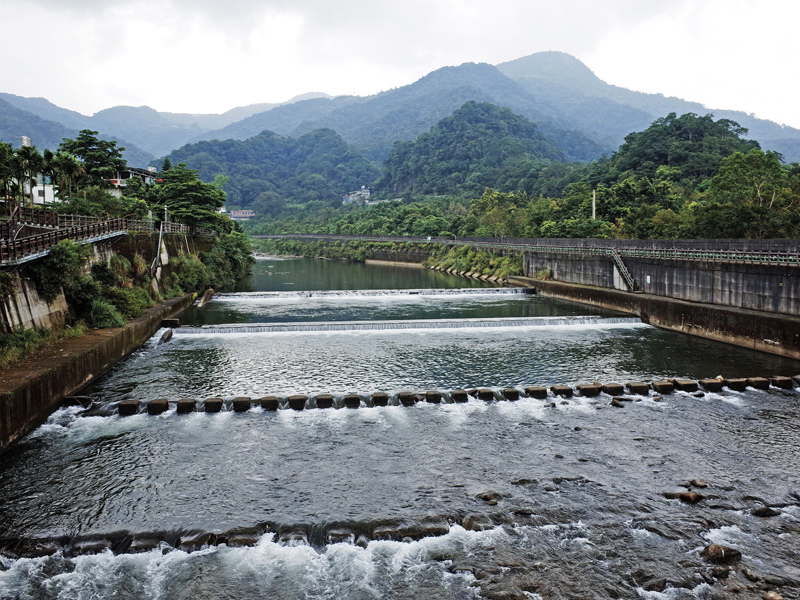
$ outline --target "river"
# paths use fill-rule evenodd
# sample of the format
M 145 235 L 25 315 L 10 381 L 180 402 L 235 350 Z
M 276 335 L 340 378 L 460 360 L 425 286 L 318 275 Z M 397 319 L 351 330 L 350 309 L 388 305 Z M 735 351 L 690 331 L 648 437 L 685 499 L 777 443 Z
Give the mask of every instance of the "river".
M 64 408 L 2 457 L 0 472 L 0 599 L 246 599 L 713 598 L 759 598 L 767 588 L 797 598 L 800 566 L 800 393 L 778 389 L 630 396 L 614 407 L 609 396 L 535 399 L 524 394 L 525 387 L 688 378 L 797 375 L 798 362 L 650 327 L 618 313 L 498 288 L 485 283 L 411 267 L 269 258 L 258 260 L 253 276 L 230 293 L 217 295 L 206 308 L 187 310 L 171 342 L 159 344 L 160 334 L 81 393 L 94 399 L 97 410 L 87 415 L 81 407 Z M 177 414 L 174 402 L 164 414 L 120 417 L 114 409 L 123 400 L 224 398 L 222 412 Z M 735 547 L 744 555 L 729 571 L 705 561 L 699 552 L 711 542 Z M 259 397 L 307 395 L 307 410 L 262 410 Z M 396 395 L 431 390 L 444 391 L 443 401 L 403 406 Z M 495 399 L 452 402 L 450 390 L 490 387 Z M 251 396 L 251 410 L 233 412 L 233 397 Z M 704 497 L 694 505 L 674 497 L 689 488 Z M 334 409 L 314 408 L 317 394 L 332 394 Z M 360 396 L 359 410 L 341 409 L 346 393 Z M 387 392 L 389 406 L 373 406 L 372 393 Z M 520 400 L 503 400 L 505 388 L 517 388 Z M 744 577 L 742 565 L 757 581 Z

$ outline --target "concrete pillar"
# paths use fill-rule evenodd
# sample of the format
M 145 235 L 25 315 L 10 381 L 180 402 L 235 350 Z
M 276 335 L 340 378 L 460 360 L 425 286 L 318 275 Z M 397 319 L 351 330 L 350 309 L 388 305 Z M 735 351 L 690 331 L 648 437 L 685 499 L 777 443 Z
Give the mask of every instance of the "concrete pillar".
M 223 406 L 223 399 L 216 397 L 206 399 L 204 403 L 204 409 L 206 413 L 217 413 L 221 411 Z
M 670 381 L 674 384 L 676 389 L 680 391 L 689 392 L 696 392 L 698 389 L 698 383 L 693 380 L 687 380 L 671 379 Z
M 668 394 L 674 392 L 674 384 L 670 381 L 656 381 L 652 383 L 652 387 L 655 392 L 661 394 Z
M 416 402 L 414 393 L 408 392 L 401 392 L 397 394 L 398 400 L 402 406 L 413 406 Z
M 118 407 L 118 411 L 120 416 L 129 416 L 137 414 L 139 409 L 140 403 L 138 400 L 126 400 L 119 403 Z
M 747 378 L 747 385 L 756 389 L 765 390 L 769 388 L 770 383 L 768 379 L 760 377 L 756 377 L 752 378 Z
M 433 403 L 437 404 L 441 402 L 442 396 L 441 392 L 432 390 L 428 390 L 425 395 L 426 402 Z
M 732 379 L 724 379 L 724 385 L 730 389 L 734 391 L 745 391 L 747 384 L 747 380 L 740 378 L 736 378 Z
M 466 391 L 461 389 L 451 390 L 451 397 L 454 403 L 464 403 L 468 401 L 468 396 Z
M 383 392 L 377 392 L 372 394 L 372 398 L 373 406 L 387 406 L 389 398 L 388 394 Z
M 642 395 L 649 395 L 650 385 L 644 382 L 627 382 L 626 386 L 631 394 Z
M 494 393 L 491 389 L 487 388 L 482 388 L 477 391 L 477 397 L 482 400 L 487 401 L 491 401 L 495 399 Z
M 562 385 L 554 385 L 550 387 L 551 392 L 556 396 L 560 396 L 565 398 L 569 398 L 573 396 L 573 390 L 570 386 Z
M 194 412 L 196 409 L 197 400 L 193 399 L 184 398 L 179 400 L 176 405 L 178 414 L 184 414 Z
M 583 384 L 576 387 L 581 396 L 587 397 L 591 397 L 596 396 L 601 392 L 602 386 L 598 384 Z
M 260 399 L 260 403 L 262 410 L 273 411 L 277 411 L 280 405 L 280 399 L 274 396 L 267 396 Z
M 307 396 L 303 395 L 292 395 L 287 399 L 290 408 L 294 410 L 301 411 L 306 407 Z
M 527 395 L 532 398 L 541 399 L 547 398 L 547 388 L 538 386 L 527 386 L 524 391 Z
M 506 388 L 502 390 L 502 394 L 505 399 L 509 401 L 515 401 L 519 399 L 519 391 L 515 388 Z
M 252 405 L 250 397 L 237 397 L 233 399 L 233 408 L 235 412 L 244 412 L 249 411 Z
M 355 394 L 348 394 L 344 396 L 343 400 L 345 408 L 359 408 L 361 403 L 361 399 L 359 395 Z
M 710 392 L 721 392 L 723 385 L 723 380 L 719 379 L 701 379 L 698 383 L 702 386 L 705 391 Z
M 607 394 L 612 396 L 616 396 L 624 394 L 624 385 L 617 383 L 608 383 L 602 385 L 602 391 Z
M 333 407 L 333 396 L 329 394 L 320 394 L 315 397 L 316 405 L 318 409 L 328 409 Z
M 155 399 L 147 402 L 147 411 L 149 415 L 154 415 L 161 414 L 167 411 L 169 407 L 169 403 L 167 399 Z

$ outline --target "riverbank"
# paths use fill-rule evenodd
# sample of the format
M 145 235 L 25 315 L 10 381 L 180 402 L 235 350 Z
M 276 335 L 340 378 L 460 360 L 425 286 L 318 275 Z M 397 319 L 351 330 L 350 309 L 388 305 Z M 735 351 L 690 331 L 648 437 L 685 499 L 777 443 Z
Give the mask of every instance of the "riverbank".
M 0 373 L 0 453 L 44 422 L 65 398 L 105 372 L 120 360 L 136 350 L 160 328 L 163 319 L 174 317 L 193 303 L 194 295 L 188 294 L 167 301 L 149 309 L 122 327 L 92 330 L 78 337 L 60 341 L 49 346 Z
M 800 360 L 800 319 L 784 315 L 696 302 L 692 302 L 642 293 L 631 293 L 617 290 L 553 281 L 547 281 L 518 276 L 509 278 L 509 284 L 531 288 L 542 294 L 637 315 L 645 322 L 658 327 Z

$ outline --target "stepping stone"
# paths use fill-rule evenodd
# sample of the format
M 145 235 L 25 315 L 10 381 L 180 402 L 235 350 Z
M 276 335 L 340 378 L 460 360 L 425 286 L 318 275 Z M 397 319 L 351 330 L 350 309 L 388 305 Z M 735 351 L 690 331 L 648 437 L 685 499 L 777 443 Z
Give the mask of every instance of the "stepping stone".
M 515 388 L 506 388 L 502 390 L 502 396 L 507 400 L 511 401 L 515 401 L 519 399 L 519 391 Z
M 736 378 L 738 379 L 724 379 L 724 385 L 730 389 L 736 391 L 745 391 L 747 384 L 747 379 Z
M 569 398 L 573 396 L 573 388 L 569 386 L 563 385 L 554 385 L 550 387 L 551 392 L 556 396 L 560 396 L 565 398 Z
M 601 391 L 602 387 L 598 384 L 587 384 L 583 385 L 578 385 L 577 389 L 581 396 L 588 397 L 598 396 Z
M 676 389 L 681 391 L 690 392 L 694 392 L 698 391 L 698 383 L 693 380 L 685 380 L 674 379 L 669 380 L 674 384 Z
M 244 412 L 249 411 L 252 405 L 250 397 L 236 397 L 233 401 L 233 408 L 235 412 Z
M 381 392 L 377 392 L 372 395 L 372 401 L 374 406 L 388 406 L 389 397 L 387 393 Z
M 452 400 L 456 403 L 466 403 L 468 400 L 468 395 L 466 391 L 461 389 L 451 390 L 451 396 Z
M 648 383 L 642 382 L 629 382 L 625 385 L 628 389 L 629 393 L 639 395 L 645 395 L 645 396 L 649 394 L 650 386 Z
M 185 398 L 179 400 L 176 406 L 178 414 L 184 414 L 194 412 L 196 409 L 197 401 L 194 399 Z
M 723 385 L 723 380 L 719 379 L 700 379 L 699 384 L 708 392 L 721 392 Z
M 261 409 L 269 411 L 274 411 L 278 410 L 280 405 L 280 399 L 274 396 L 268 396 L 264 397 L 260 400 Z
M 129 416 L 137 414 L 139 409 L 140 402 L 137 400 L 126 400 L 119 403 L 118 407 L 118 411 L 120 416 Z
M 652 387 L 655 392 L 659 394 L 668 394 L 673 392 L 675 387 L 671 381 L 656 381 L 652 383 Z
M 616 396 L 620 395 L 624 393 L 624 385 L 617 383 L 602 384 L 602 391 L 607 394 L 612 396 Z
M 293 410 L 302 411 L 306 407 L 306 403 L 308 399 L 306 395 L 292 395 L 287 399 L 289 407 Z
M 547 398 L 547 388 L 534 386 L 530 386 L 525 388 L 525 392 L 529 397 L 539 399 L 543 399 Z
M 322 394 L 315 397 L 316 405 L 318 409 L 328 409 L 333 407 L 333 396 L 329 394 Z
M 169 409 L 169 403 L 167 399 L 155 399 L 147 402 L 147 411 L 149 415 L 156 415 L 161 414 L 165 412 Z
M 756 389 L 765 390 L 769 388 L 770 382 L 768 379 L 760 377 L 756 377 L 752 378 L 747 378 L 747 385 Z
M 207 398 L 204 403 L 204 409 L 206 413 L 217 413 L 221 411 L 223 406 L 223 398 Z

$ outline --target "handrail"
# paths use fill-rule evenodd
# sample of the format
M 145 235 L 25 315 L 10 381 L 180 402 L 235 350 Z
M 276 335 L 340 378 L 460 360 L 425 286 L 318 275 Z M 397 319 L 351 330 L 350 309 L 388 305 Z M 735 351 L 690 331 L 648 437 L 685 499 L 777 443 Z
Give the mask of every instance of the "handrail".
M 620 258 L 653 258 L 669 260 L 680 260 L 800 266 L 800 244 L 795 251 L 759 251 L 710 249 L 619 247 L 608 245 L 585 245 L 550 243 L 546 238 L 522 240 L 518 239 L 496 241 L 493 237 L 483 241 L 476 238 L 466 239 L 454 239 L 449 237 L 397 236 L 355 236 L 328 234 L 271 234 L 251 236 L 256 238 L 275 239 L 284 238 L 318 240 L 391 242 L 399 243 L 408 242 L 480 247 L 560 253 L 599 255 L 607 255 L 611 252 L 616 252 Z
M 92 217 L 78 217 L 74 220 L 64 219 L 64 223 L 81 223 L 81 224 L 63 227 L 44 233 L 13 240 L 5 238 L 0 240 L 0 265 L 9 265 L 24 262 L 45 254 L 55 245 L 60 242 L 68 239 L 79 242 L 103 239 L 131 232 L 149 232 L 153 230 L 153 222 L 121 218 L 102 220 L 96 220 Z M 192 233 L 191 227 L 183 224 L 168 222 L 164 222 L 164 233 Z M 217 235 L 213 232 L 200 229 L 194 231 L 194 235 Z

